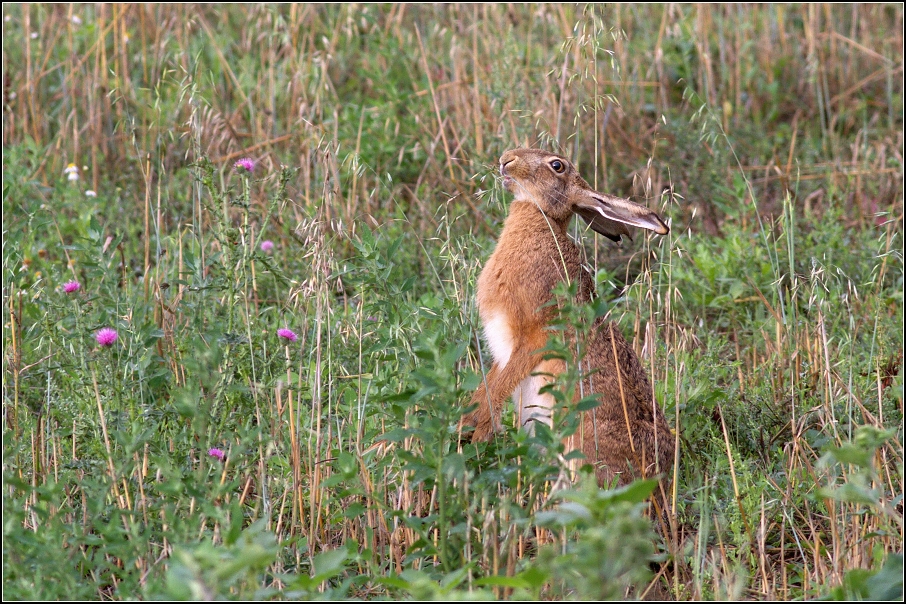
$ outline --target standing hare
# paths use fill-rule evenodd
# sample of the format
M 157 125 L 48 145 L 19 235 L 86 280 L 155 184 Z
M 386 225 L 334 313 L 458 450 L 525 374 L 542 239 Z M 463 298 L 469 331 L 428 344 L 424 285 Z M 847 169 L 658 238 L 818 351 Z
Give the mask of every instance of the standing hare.
M 539 149 L 514 149 L 505 152 L 499 160 L 504 187 L 515 195 L 496 249 L 479 276 L 477 295 L 480 316 L 494 363 L 470 402 L 478 407 L 463 418 L 463 425 L 474 426 L 472 442 L 486 440 L 500 428 L 500 416 L 505 399 L 512 396 L 517 409 L 519 425 L 531 428 L 530 421 L 541 421 L 551 426 L 555 398 L 538 391 L 567 369 L 562 359 L 544 359 L 541 351 L 548 341 L 547 327 L 557 311 L 549 305 L 556 285 L 563 281 L 578 282 L 577 303 L 589 302 L 594 295 L 594 280 L 583 266 L 581 251 L 566 231 L 573 214 L 581 216 L 595 231 L 615 241 L 629 234 L 628 225 L 666 234 L 670 230 L 655 213 L 636 203 L 594 191 L 566 158 Z M 585 412 L 579 428 L 567 443 L 567 451 L 579 448 L 595 467 L 599 484 L 610 484 L 615 476 L 622 485 L 637 477 L 652 476 L 669 470 L 674 451 L 673 437 L 639 358 L 615 325 L 601 318 L 593 324 L 583 364 L 593 371 L 584 381 L 585 392 L 599 395 L 600 405 Z

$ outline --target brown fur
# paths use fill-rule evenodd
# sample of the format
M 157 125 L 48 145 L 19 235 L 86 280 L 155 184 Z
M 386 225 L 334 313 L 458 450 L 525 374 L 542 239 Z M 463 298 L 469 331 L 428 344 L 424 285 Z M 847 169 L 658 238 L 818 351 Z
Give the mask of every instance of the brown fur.
M 567 159 L 538 149 L 518 149 L 505 152 L 499 161 L 506 188 L 516 194 L 495 251 L 479 277 L 477 298 L 480 314 L 492 352 L 510 349 L 509 359 L 498 353 L 485 379 L 471 398 L 478 408 L 464 418 L 463 425 L 474 426 L 472 442 L 487 440 L 500 429 L 499 418 L 504 402 L 512 395 L 527 392 L 524 380 L 542 380 L 547 383 L 566 370 L 563 360 L 544 360 L 538 351 L 547 344 L 547 329 L 555 310 L 544 305 L 551 301 L 553 288 L 562 280 L 578 281 L 577 303 L 588 302 L 594 295 L 594 280 L 583 267 L 581 250 L 566 232 L 573 213 L 579 214 L 597 231 L 613 239 L 629 234 L 626 224 L 666 233 L 668 227 L 652 212 L 632 202 L 594 192 Z M 600 395 L 601 405 L 585 413 L 580 429 L 570 439 L 568 449 L 579 448 L 594 466 L 600 485 L 610 484 L 615 476 L 622 485 L 639 476 L 651 476 L 669 470 L 674 451 L 673 438 L 638 356 L 613 323 L 600 319 L 593 325 L 584 364 L 596 370 L 583 386 Z M 537 394 L 538 381 L 531 386 Z M 547 373 L 549 377 L 529 377 Z M 512 334 L 509 339 L 498 334 Z

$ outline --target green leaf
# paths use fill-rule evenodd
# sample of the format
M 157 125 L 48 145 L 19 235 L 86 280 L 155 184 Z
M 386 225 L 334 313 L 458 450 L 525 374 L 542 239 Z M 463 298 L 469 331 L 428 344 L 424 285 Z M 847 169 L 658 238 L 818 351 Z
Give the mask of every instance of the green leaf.
M 442 473 L 449 478 L 459 478 L 465 474 L 465 461 L 463 455 L 456 453 L 448 453 L 443 457 L 442 464 Z
M 818 492 L 819 496 L 832 499 L 841 502 L 868 505 L 877 505 L 879 500 L 879 494 L 875 491 L 871 489 L 851 483 L 845 483 L 837 487 L 827 487 L 821 488 Z
M 337 548 L 337 549 L 326 551 L 316 555 L 313 559 L 313 571 L 312 580 L 319 584 L 341 573 L 345 570 L 346 562 L 348 558 L 348 551 L 344 548 Z
M 591 410 L 600 406 L 601 402 L 598 394 L 594 394 L 596 395 L 588 396 L 583 398 L 577 403 L 576 407 L 578 411 L 582 412 Z
M 480 578 L 473 581 L 473 585 L 480 587 L 489 586 L 509 587 L 519 589 L 531 589 L 532 585 L 527 579 L 519 575 L 510 577 L 495 575 Z
M 653 478 L 637 480 L 629 484 L 614 490 L 606 491 L 609 500 L 613 502 L 621 502 L 640 503 L 645 501 L 654 491 L 658 484 L 658 480 Z
M 413 434 L 415 430 L 408 428 L 398 427 L 388 432 L 383 435 L 383 439 L 389 442 L 401 442 Z
M 881 570 L 866 581 L 867 595 L 867 600 L 884 601 L 902 601 L 904 597 L 904 557 L 902 553 L 893 553 L 888 556 Z
M 832 447 L 827 450 L 827 453 L 838 462 L 852 464 L 864 468 L 871 467 L 871 460 L 874 452 L 850 443 L 846 443 L 839 447 Z

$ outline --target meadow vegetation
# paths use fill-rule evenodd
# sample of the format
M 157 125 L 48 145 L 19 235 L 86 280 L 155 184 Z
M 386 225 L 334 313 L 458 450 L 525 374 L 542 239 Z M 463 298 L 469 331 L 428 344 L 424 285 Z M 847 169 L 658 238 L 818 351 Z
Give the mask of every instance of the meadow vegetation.
M 545 598 L 804 599 L 903 598 L 903 8 L 902 4 L 738 5 L 325 5 L 5 4 L 3 28 L 3 568 L 4 599 Z M 575 425 L 575 412 L 531 437 L 511 427 L 487 445 L 460 443 L 457 423 L 488 362 L 474 300 L 476 279 L 506 215 L 509 198 L 495 179 L 499 154 L 515 146 L 540 146 L 570 156 L 593 187 L 650 205 L 673 226 L 668 237 L 639 236 L 619 247 L 574 225 L 597 277 L 599 299 L 589 308 L 562 305 L 564 323 L 607 312 L 642 356 L 678 441 L 668 516 L 655 519 L 643 502 L 651 483 L 605 490 L 580 476 L 572 488 L 551 489 L 565 460 L 557 444 Z M 578 376 L 566 375 L 557 394 L 565 397 Z

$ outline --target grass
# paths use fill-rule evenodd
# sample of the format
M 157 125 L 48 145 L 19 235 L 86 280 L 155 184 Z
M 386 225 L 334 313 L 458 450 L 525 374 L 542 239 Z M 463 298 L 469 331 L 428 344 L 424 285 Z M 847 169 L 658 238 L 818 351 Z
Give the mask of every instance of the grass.
M 896 5 L 361 5 L 202 6 L 30 4 L 5 7 L 3 30 L 3 425 L 4 594 L 12 599 L 515 598 L 833 599 L 902 597 L 903 507 L 903 8 Z M 571 156 L 594 187 L 645 202 L 672 223 L 672 234 L 615 247 L 582 234 L 602 299 L 596 309 L 568 309 L 564 321 L 607 311 L 642 355 L 680 444 L 671 489 L 673 512 L 660 523 L 645 515 L 646 482 L 608 491 L 582 481 L 566 492 L 549 490 L 564 460 L 557 446 L 573 420 L 532 437 L 513 429 L 487 445 L 461 445 L 456 423 L 487 362 L 474 301 L 475 282 L 505 217 L 508 200 L 494 178 L 500 153 L 519 145 L 543 146 Z M 94 336 L 104 326 L 118 330 L 117 342 L 101 347 Z M 245 156 L 256 161 L 253 173 L 233 168 Z

